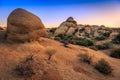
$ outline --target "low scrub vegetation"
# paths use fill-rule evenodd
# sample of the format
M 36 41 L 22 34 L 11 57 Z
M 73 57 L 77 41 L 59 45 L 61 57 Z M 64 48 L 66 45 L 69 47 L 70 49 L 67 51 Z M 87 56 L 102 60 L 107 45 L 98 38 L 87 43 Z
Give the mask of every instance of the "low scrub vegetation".
M 116 49 L 112 49 L 111 52 L 110 56 L 115 58 L 119 58 L 120 60 L 120 48 L 114 48 Z
M 54 34 L 57 28 L 52 28 L 48 31 L 53 34 Z
M 92 57 L 90 56 L 86 53 L 82 54 L 80 54 L 79 57 L 80 57 L 80 61 L 90 64 L 92 60 Z
M 95 46 L 90 46 L 89 48 L 97 51 L 99 49 Z
M 112 44 L 110 42 L 106 42 L 104 43 L 103 43 L 99 45 L 95 45 L 98 50 L 108 49 L 111 48 Z
M 105 75 L 107 75 L 111 74 L 113 69 L 111 67 L 109 63 L 103 59 L 102 59 L 98 61 L 99 62 L 95 64 L 95 69 L 99 71 L 101 73 Z
M 120 33 L 111 41 L 116 44 L 120 44 Z
M 73 35 L 68 35 L 60 34 L 56 36 L 55 35 L 55 40 L 57 40 L 63 42 L 69 43 L 77 45 L 86 46 L 90 46 L 94 45 L 94 41 L 90 39 L 80 38 L 78 38 Z
M 26 58 L 26 60 L 20 64 L 16 66 L 14 70 L 15 74 L 16 74 L 21 77 L 27 78 L 31 78 L 35 73 L 33 69 L 33 56 L 29 56 L 31 57 Z
M 46 55 L 47 53 L 49 57 L 48 58 L 49 61 L 56 52 L 56 50 L 52 47 L 47 47 L 45 51 L 46 53 Z
M 98 37 L 95 38 L 100 41 L 100 40 L 104 40 L 108 38 L 110 36 L 111 32 L 112 31 L 107 30 L 109 31 L 104 32 L 106 33 L 100 33 L 102 32 L 98 33 L 101 35 Z

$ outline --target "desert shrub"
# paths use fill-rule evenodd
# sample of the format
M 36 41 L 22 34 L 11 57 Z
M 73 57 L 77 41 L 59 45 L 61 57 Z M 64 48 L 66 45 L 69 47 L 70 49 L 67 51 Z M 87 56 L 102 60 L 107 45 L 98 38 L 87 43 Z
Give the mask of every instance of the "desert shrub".
M 82 54 L 80 54 L 79 57 L 80 57 L 80 61 L 90 64 L 92 60 L 92 57 L 90 56 L 86 53 Z
M 26 59 L 26 60 L 20 64 L 16 66 L 14 70 L 15 74 L 16 74 L 21 77 L 28 78 L 32 77 L 35 73 L 33 69 L 33 57 L 31 56 L 27 58 Z
M 97 51 L 99 49 L 95 46 L 90 46 L 89 48 Z
M 95 64 L 95 69 L 99 71 L 101 73 L 105 75 L 107 75 L 111 74 L 113 69 L 111 67 L 109 63 L 103 59 L 102 59 L 98 61 L 99 62 Z
M 90 46 L 94 45 L 94 41 L 89 39 L 81 38 L 73 37 L 75 38 L 70 39 L 69 43 L 78 45 L 85 46 Z
M 108 38 L 110 36 L 111 32 L 112 31 L 108 30 L 107 31 L 103 33 L 104 32 L 98 31 L 99 35 L 99 36 L 95 38 L 98 40 L 104 40 Z
M 91 42 L 89 40 L 81 38 L 74 38 L 70 40 L 70 43 L 73 44 L 85 46 L 90 46 L 91 44 Z
M 57 28 L 52 28 L 48 31 L 53 34 L 54 34 Z
M 56 36 L 55 35 L 55 40 L 57 40 L 63 42 L 74 44 L 79 45 L 86 46 L 90 46 L 94 45 L 94 41 L 89 39 L 81 38 L 77 38 L 76 36 L 72 35 L 66 35 L 60 34 Z
M 49 61 L 56 52 L 56 50 L 52 47 L 47 47 L 45 51 L 46 53 L 46 55 L 47 53 L 49 57 L 48 58 Z
M 100 41 L 101 40 L 105 40 L 107 37 L 103 35 L 98 36 L 100 37 L 95 37 L 97 38 L 95 39 Z
M 120 44 L 120 33 L 111 41 L 116 44 Z
M 103 33 L 103 36 L 109 37 L 111 33 L 110 31 Z
M 94 42 L 92 40 L 81 38 L 77 38 L 76 40 L 76 44 L 79 45 L 86 46 L 90 46 L 94 45 Z
M 112 49 L 111 52 L 110 56 L 115 58 L 119 58 L 120 60 L 120 48 L 114 48 L 116 49 Z
M 61 41 L 61 39 L 62 38 L 58 37 L 53 38 L 58 41 Z
M 83 28 L 78 31 L 81 33 L 86 30 L 85 29 L 85 28 Z
M 96 48 L 100 50 L 104 49 L 108 49 L 113 45 L 109 42 L 106 42 L 99 45 L 96 45 Z
M 64 38 L 64 34 L 59 34 L 54 37 L 60 37 L 58 38 L 62 39 Z
M 69 46 L 68 47 L 69 43 L 69 42 L 65 40 L 62 41 L 64 47 L 68 48 Z

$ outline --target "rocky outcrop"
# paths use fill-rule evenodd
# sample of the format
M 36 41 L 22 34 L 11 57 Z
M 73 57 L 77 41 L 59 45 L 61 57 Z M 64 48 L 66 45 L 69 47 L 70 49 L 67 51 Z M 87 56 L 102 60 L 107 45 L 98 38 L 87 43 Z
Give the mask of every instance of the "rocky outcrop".
M 0 25 L 0 30 L 6 30 L 6 27 L 1 27 Z
M 23 9 L 19 8 L 17 9 L 15 9 L 9 16 L 7 20 L 7 38 L 6 36 L 7 41 L 11 41 L 20 42 L 32 41 L 36 40 L 41 37 L 46 35 L 46 30 L 41 20 L 35 15 Z
M 4 39 L 5 39 L 5 34 L 7 33 L 3 30 L 0 30 L 0 41 Z
M 72 34 L 74 31 L 76 27 L 76 23 L 77 24 L 75 20 L 71 17 L 69 17 L 66 21 L 60 24 L 60 25 L 55 32 L 55 35 L 62 34 Z
M 0 27 L 0 41 L 5 39 L 5 38 L 6 30 L 5 32 L 6 27 Z
M 111 32 L 111 30 L 103 25 L 100 26 L 96 25 L 77 25 L 77 22 L 71 17 L 70 17 L 58 27 L 55 32 L 55 35 L 62 34 L 70 35 L 74 35 L 78 37 L 85 38 L 95 38 L 100 40 L 105 39 L 108 37 L 109 37 L 109 36 Z

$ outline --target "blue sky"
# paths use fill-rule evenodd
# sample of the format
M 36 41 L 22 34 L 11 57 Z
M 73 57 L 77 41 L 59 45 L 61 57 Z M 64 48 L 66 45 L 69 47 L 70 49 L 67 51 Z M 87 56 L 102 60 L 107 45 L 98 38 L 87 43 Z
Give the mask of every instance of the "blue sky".
M 94 25 L 92 24 L 99 25 L 103 25 L 116 27 L 120 26 L 120 0 L 8 0 L 0 0 L 0 25 L 6 25 L 7 23 L 7 18 L 11 11 L 12 11 L 17 8 L 23 8 L 35 14 L 41 18 L 43 22 L 46 27 L 55 27 L 59 26 L 60 23 L 66 20 L 69 16 L 73 16 L 78 23 L 81 24 L 89 24 Z

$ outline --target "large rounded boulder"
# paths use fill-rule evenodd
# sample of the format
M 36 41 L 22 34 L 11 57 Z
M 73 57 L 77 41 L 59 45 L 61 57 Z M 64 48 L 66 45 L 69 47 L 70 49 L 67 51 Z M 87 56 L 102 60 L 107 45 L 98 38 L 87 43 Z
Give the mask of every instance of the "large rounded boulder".
M 45 28 L 41 20 L 40 19 L 40 18 L 33 14 L 23 9 L 19 8 L 17 9 L 16 9 L 12 12 L 11 13 L 8 17 L 7 22 L 7 32 L 6 37 L 7 41 L 23 42 L 32 41 L 39 39 L 41 37 L 46 35 L 47 33 Z

